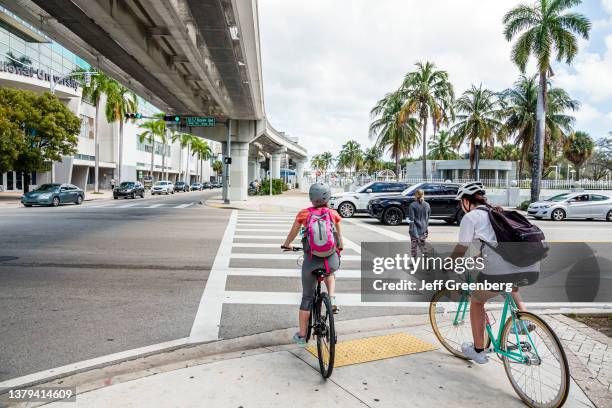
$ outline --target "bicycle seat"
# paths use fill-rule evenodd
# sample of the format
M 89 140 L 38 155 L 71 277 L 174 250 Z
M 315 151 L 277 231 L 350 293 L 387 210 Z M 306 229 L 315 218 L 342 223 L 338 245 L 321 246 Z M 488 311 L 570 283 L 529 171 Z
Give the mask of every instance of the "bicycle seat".
M 316 269 L 312 271 L 312 275 L 313 274 L 317 276 L 323 276 L 327 275 L 327 273 L 325 269 Z

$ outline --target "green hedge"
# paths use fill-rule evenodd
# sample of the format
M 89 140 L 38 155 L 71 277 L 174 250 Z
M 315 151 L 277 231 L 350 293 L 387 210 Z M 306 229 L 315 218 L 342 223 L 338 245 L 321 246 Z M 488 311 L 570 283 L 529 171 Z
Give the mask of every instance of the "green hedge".
M 530 205 L 530 201 L 526 200 L 528 201 L 523 201 L 517 208 L 521 210 L 526 211 L 529 205 Z
M 287 191 L 288 187 L 282 179 L 272 179 L 272 194 L 275 195 L 281 194 L 283 191 Z M 270 195 L 270 179 L 267 180 L 263 180 L 260 189 L 260 195 Z

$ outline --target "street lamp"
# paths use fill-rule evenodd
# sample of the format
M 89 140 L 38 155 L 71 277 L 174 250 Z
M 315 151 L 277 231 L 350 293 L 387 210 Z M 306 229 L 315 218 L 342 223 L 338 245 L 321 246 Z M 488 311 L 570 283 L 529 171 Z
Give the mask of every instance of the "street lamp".
M 479 154 L 481 142 L 481 140 L 479 137 L 474 140 L 475 150 L 475 159 L 476 171 L 475 169 L 476 175 L 476 181 L 479 181 L 480 179 L 479 159 Z
M 549 166 L 551 168 L 555 168 L 555 180 L 556 184 L 558 182 L 559 174 L 559 166 L 555 165 Z

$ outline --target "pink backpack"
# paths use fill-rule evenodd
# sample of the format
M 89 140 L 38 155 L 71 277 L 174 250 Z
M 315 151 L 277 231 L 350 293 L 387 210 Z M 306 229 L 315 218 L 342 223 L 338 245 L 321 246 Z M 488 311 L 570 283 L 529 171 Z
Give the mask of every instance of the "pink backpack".
M 308 241 L 310 248 L 310 254 L 318 257 L 327 258 L 337 251 L 335 239 L 335 230 L 331 212 L 325 207 L 317 209 L 317 208 L 312 207 L 308 209 L 309 214 L 306 223 L 306 232 Z

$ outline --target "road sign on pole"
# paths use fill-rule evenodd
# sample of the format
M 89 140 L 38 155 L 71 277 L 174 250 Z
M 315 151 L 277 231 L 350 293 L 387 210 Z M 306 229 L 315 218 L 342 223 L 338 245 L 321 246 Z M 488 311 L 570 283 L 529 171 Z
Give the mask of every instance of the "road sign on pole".
M 195 127 L 214 127 L 216 124 L 216 119 L 213 117 L 185 117 L 185 124 L 186 126 Z

